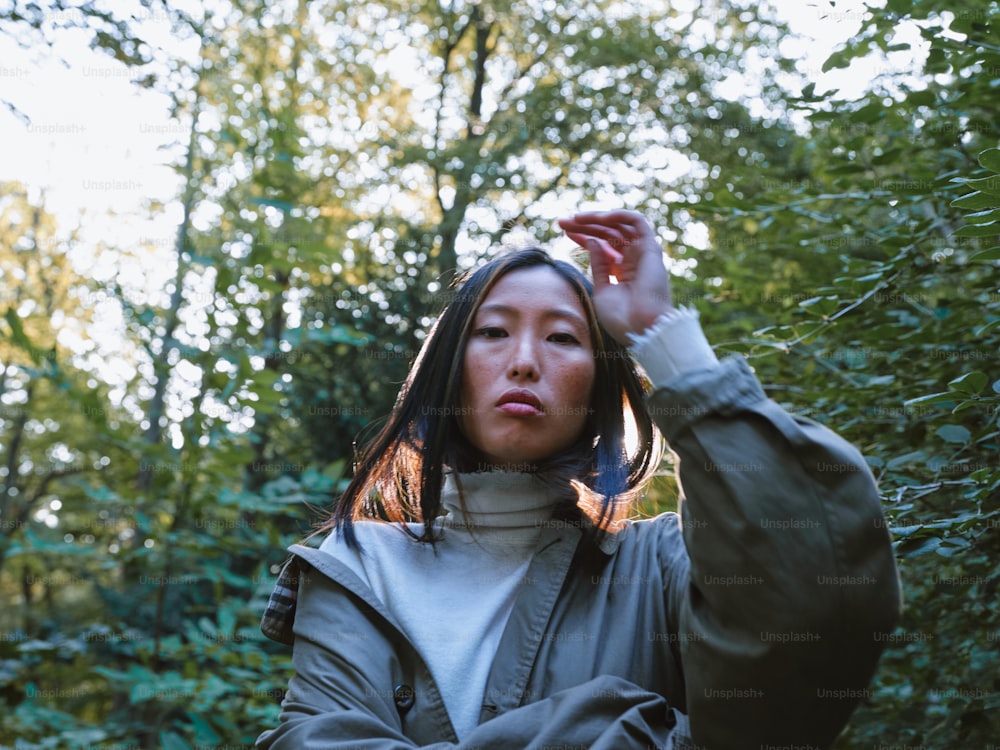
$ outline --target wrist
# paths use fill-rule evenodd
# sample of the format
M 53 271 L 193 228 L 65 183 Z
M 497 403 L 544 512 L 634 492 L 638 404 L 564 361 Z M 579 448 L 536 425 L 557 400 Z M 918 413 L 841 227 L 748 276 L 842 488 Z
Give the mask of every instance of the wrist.
M 658 304 L 647 305 L 631 317 L 629 329 L 626 333 L 631 338 L 642 334 L 654 326 L 656 322 L 665 316 L 669 316 L 675 309 L 671 303 L 669 290 L 659 295 Z
M 679 373 L 718 366 L 718 361 L 699 324 L 697 311 L 691 307 L 671 308 L 673 309 L 658 318 L 654 325 L 638 335 L 630 335 L 629 349 L 646 371 L 654 386 L 662 385 Z

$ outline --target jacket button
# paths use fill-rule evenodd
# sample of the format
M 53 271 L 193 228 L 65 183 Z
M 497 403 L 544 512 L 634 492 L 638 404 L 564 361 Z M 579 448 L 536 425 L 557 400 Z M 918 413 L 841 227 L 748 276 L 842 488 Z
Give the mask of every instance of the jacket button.
M 401 684 L 394 687 L 393 694 L 395 704 L 398 710 L 403 711 L 408 711 L 414 705 L 415 699 L 415 693 L 411 686 L 405 684 Z

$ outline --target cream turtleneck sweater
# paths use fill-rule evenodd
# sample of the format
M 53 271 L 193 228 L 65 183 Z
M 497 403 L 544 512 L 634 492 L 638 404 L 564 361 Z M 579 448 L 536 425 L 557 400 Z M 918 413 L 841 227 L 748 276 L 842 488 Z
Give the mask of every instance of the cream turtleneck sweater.
M 499 642 L 544 524 L 550 519 L 556 503 L 533 474 L 510 472 L 490 472 L 459 475 L 467 511 L 463 516 L 454 477 L 448 477 L 442 490 L 442 504 L 448 513 L 439 520 L 437 548 L 413 540 L 397 526 L 378 522 L 357 522 L 354 526 L 362 552 L 347 548 L 338 535 L 332 534 L 320 548 L 350 567 L 395 616 L 429 668 L 439 688 L 459 739 L 478 725 L 485 686 Z M 423 527 L 413 523 L 410 528 L 419 535 Z

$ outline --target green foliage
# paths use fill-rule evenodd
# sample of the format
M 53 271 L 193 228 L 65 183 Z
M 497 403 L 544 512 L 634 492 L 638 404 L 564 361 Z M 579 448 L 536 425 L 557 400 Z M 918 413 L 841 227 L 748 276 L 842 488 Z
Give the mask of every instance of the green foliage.
M 881 746 L 984 747 L 998 737 L 997 572 L 1000 303 L 1000 155 L 994 107 L 1000 57 L 990 39 L 997 3 L 971 0 L 958 12 L 937 1 L 899 2 L 871 10 L 855 37 L 825 65 L 844 68 L 862 54 L 899 51 L 896 27 L 912 20 L 929 49 L 921 71 L 883 77 L 859 100 L 840 100 L 809 85 L 790 98 L 775 78 L 791 64 L 775 58 L 756 104 L 719 97 L 718 86 L 742 69 L 749 48 L 768 54 L 783 33 L 765 11 L 718 2 L 661 17 L 642 4 L 551 3 L 544 15 L 510 4 L 270 3 L 243 0 L 196 18 L 163 9 L 177 38 L 198 41 L 197 59 L 164 53 L 157 64 L 132 24 L 87 3 L 65 24 L 93 32 L 93 44 L 135 68 L 139 83 L 165 92 L 177 121 L 194 124 L 175 152 L 183 216 L 159 297 L 134 294 L 124 274 L 99 285 L 75 275 L 49 215 L 20 186 L 6 185 L 0 203 L 0 467 L 0 590 L 10 605 L 0 610 L 0 728 L 22 748 L 145 747 L 187 748 L 247 743 L 274 721 L 290 668 L 288 650 L 264 640 L 256 625 L 288 543 L 299 540 L 345 482 L 357 440 L 387 412 L 454 273 L 502 244 L 548 240 L 558 202 L 621 201 L 644 210 L 661 230 L 676 264 L 676 302 L 696 305 L 719 352 L 747 355 L 773 397 L 792 411 L 828 424 L 862 448 L 881 485 L 905 589 L 905 620 L 890 642 L 868 698 L 836 747 L 845 749 Z M 86 359 L 61 345 L 59 320 L 89 321 L 98 297 L 118 303 L 126 321 L 117 348 L 90 331 Z M 44 8 L 0 16 L 0 31 L 25 40 L 47 31 Z M 665 465 L 641 511 L 675 508 L 677 489 Z M 111 248 L 122 265 L 143 266 L 148 248 Z M 93 362 L 112 357 L 130 374 L 118 379 Z M 685 158 L 694 166 L 687 173 L 667 168 Z M 692 241 L 706 227 L 708 246 Z
M 791 410 L 829 424 L 862 448 L 881 485 L 904 586 L 905 609 L 902 627 L 893 635 L 870 694 L 836 747 L 861 748 L 898 744 L 939 748 L 988 746 L 998 735 L 1000 615 L 995 606 L 1000 498 L 1000 384 L 998 380 L 1000 295 L 997 285 L 997 122 L 983 106 L 999 83 L 996 49 L 986 41 L 997 3 L 973 3 L 948 14 L 938 3 L 889 3 L 887 10 L 873 10 L 859 34 L 826 65 L 841 68 L 868 50 L 889 51 L 902 14 L 919 20 L 921 36 L 931 45 L 920 84 L 888 76 L 870 93 L 853 102 L 809 94 L 799 103 L 811 126 L 807 135 L 788 138 L 788 160 L 806 177 L 789 179 L 787 167 L 759 158 L 760 170 L 722 173 L 711 196 L 694 207 L 713 227 L 713 247 L 698 254 L 698 290 L 713 276 L 720 282 L 691 296 L 713 303 L 704 307 L 710 331 L 730 330 L 723 348 L 747 354 L 774 396 Z

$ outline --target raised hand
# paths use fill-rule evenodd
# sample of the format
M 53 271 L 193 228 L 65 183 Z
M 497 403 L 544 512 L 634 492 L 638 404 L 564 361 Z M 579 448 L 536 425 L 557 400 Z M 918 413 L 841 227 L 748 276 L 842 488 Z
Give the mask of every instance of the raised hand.
M 663 250 L 651 226 L 640 213 L 624 210 L 578 213 L 571 218 L 558 220 L 559 225 L 572 240 L 589 252 L 594 283 L 594 301 L 600 323 L 620 343 L 628 345 L 627 333 L 640 333 L 647 328 L 662 314 L 672 309 L 669 276 L 663 263 Z

